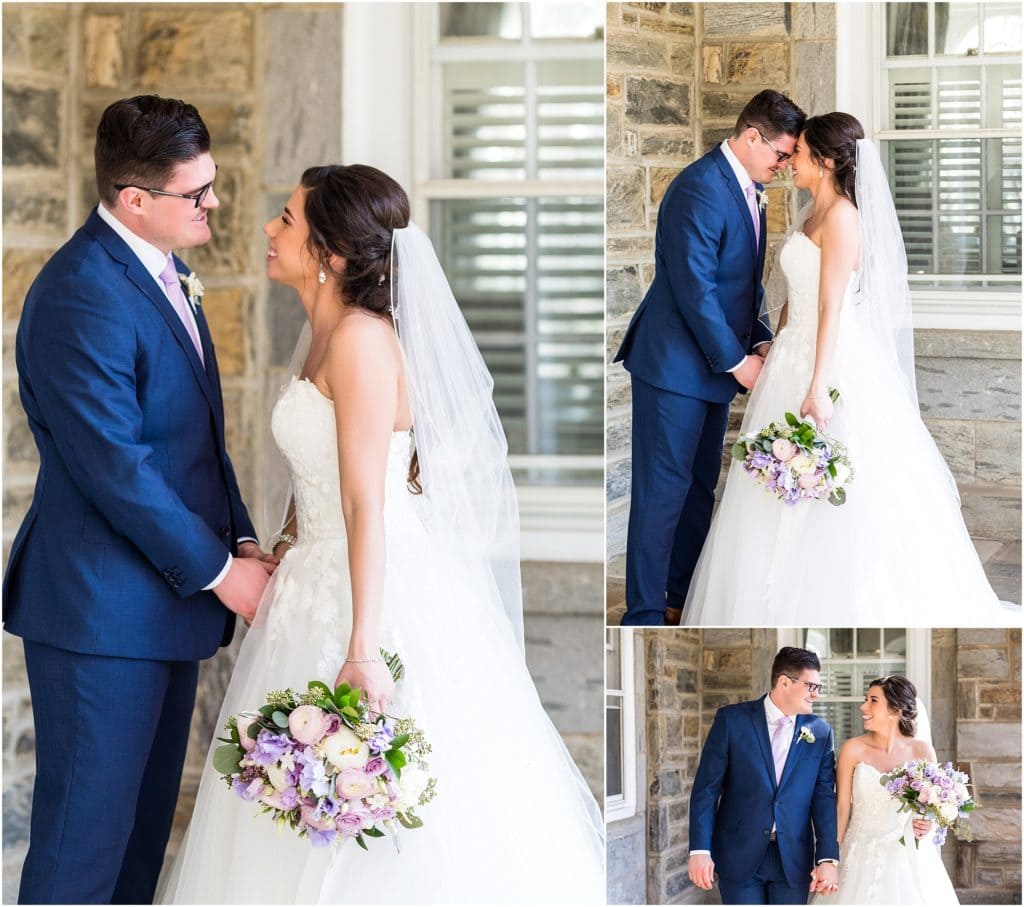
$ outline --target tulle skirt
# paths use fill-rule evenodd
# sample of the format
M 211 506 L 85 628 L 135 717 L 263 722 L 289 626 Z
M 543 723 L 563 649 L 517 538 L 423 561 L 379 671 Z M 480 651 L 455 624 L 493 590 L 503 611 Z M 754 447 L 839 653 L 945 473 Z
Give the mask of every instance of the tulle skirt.
M 904 392 L 895 365 L 884 357 L 869 332 L 860 327 L 854 306 L 843 308 L 831 383 L 841 394 L 826 433 L 845 443 L 855 472 L 845 505 L 835 506 L 826 501 L 802 501 L 788 507 L 756 483 L 735 460 L 730 467 L 724 494 L 691 582 L 684 615 L 686 624 L 758 626 L 878 625 L 984 626 L 1021 624 L 1020 607 L 1000 604 L 990 586 L 962 519 L 955 482 L 913 403 Z M 816 339 L 814 324 L 793 324 L 780 331 L 747 406 L 741 431 L 755 432 L 791 412 L 798 415 L 812 376 Z
M 287 829 L 279 831 L 269 817 L 227 789 L 208 759 L 188 834 L 160 889 L 164 903 L 604 903 L 603 832 L 596 804 L 545 713 L 504 615 L 481 607 L 475 579 L 458 557 L 433 544 L 425 533 L 410 532 L 398 539 L 389 535 L 381 645 L 400 654 L 406 669 L 388 713 L 413 717 L 431 742 L 430 773 L 438 779 L 436 799 L 417 811 L 425 827 L 399 831 L 400 854 L 389 838 L 368 839 L 369 853 L 350 840 L 334 851 L 316 848 Z M 255 622 L 243 642 L 220 715 L 217 734 L 230 714 L 260 706 L 269 691 L 290 687 L 300 691 L 313 678 L 332 685 L 344 657 L 352 622 L 346 541 L 342 538 L 301 543 L 286 555 L 268 587 Z

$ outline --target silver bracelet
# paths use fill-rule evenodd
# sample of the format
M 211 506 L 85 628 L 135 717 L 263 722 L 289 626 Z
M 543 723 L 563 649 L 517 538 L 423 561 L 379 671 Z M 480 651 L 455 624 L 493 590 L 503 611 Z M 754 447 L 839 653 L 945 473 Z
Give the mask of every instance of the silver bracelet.
M 272 552 L 275 549 L 279 543 L 284 542 L 291 548 L 295 547 L 297 543 L 297 539 L 294 535 L 281 531 L 271 538 L 270 548 Z
M 383 658 L 379 657 L 375 657 L 363 659 L 356 659 L 346 658 L 346 663 L 364 664 L 367 663 L 379 663 L 383 662 Z

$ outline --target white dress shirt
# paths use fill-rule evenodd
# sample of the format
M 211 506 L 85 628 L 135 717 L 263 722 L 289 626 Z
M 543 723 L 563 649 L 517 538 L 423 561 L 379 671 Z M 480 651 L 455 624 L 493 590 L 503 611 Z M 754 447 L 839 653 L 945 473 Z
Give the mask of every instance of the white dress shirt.
M 151 276 L 163 295 L 171 301 L 166 288 L 160 276 L 167 263 L 167 255 L 159 249 L 133 232 L 113 215 L 101 202 L 97 207 L 97 214 L 126 244 Z M 218 575 L 207 585 L 202 588 L 205 590 L 212 590 L 222 582 L 230 568 L 232 558 L 229 554 L 224 566 Z M 198 337 L 198 328 L 194 314 L 187 306 L 187 317 L 192 319 L 193 327 Z M 237 539 L 238 544 L 247 541 L 258 543 L 256 539 L 245 537 Z

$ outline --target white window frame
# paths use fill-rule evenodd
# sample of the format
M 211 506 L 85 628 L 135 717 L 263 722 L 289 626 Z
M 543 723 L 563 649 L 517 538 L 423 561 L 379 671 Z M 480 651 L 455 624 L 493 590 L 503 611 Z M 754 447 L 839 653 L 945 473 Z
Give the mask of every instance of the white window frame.
M 906 638 L 906 675 L 913 683 L 921 700 L 930 714 L 931 710 L 932 634 L 931 628 L 905 628 Z M 805 627 L 779 628 L 777 639 L 779 647 L 786 646 L 803 647 Z M 894 628 L 886 627 L 887 631 Z
M 631 818 L 636 814 L 637 802 L 637 785 L 636 706 L 634 663 L 634 640 L 632 628 L 606 628 L 605 652 L 609 650 L 608 640 L 613 633 L 618 636 L 619 646 L 620 673 L 623 687 L 619 690 L 606 689 L 606 699 L 609 694 L 621 695 L 622 759 L 622 794 L 605 798 L 605 823 Z
M 885 3 L 836 3 L 836 108 L 851 113 L 861 121 L 868 135 L 877 142 L 900 138 L 920 138 L 925 134 L 907 130 L 881 130 L 886 102 L 885 81 L 882 74 Z M 1021 331 L 1021 308 L 1020 290 L 932 289 L 916 288 L 911 286 L 914 326 L 918 329 L 988 330 Z M 978 137 L 985 138 L 991 132 L 1002 135 L 1005 130 L 977 130 Z
M 409 193 L 414 221 L 428 224 L 430 204 L 435 199 L 521 196 L 525 195 L 566 196 L 592 195 L 604 198 L 604 181 L 577 182 L 564 187 L 544 181 L 487 182 L 469 186 L 464 181 L 431 179 L 431 151 L 442 140 L 443 124 L 435 114 L 431 101 L 441 95 L 440 69 L 432 51 L 439 20 L 438 3 L 343 3 L 342 54 L 344 102 L 342 106 L 342 147 L 344 162 L 370 162 L 391 174 Z M 585 456 L 509 456 L 512 469 L 563 467 L 593 470 L 597 478 L 593 484 L 539 485 L 517 483 L 521 526 L 520 547 L 523 560 L 601 563 L 604 559 L 604 454 Z M 568 41 L 549 44 L 552 57 L 594 58 L 593 44 Z M 511 41 L 494 51 L 494 59 L 513 60 L 524 56 L 520 42 Z M 440 49 L 438 59 L 463 59 L 471 50 L 457 41 Z M 597 52 L 603 59 L 603 46 L 598 45 Z M 575 52 L 565 47 L 577 43 Z

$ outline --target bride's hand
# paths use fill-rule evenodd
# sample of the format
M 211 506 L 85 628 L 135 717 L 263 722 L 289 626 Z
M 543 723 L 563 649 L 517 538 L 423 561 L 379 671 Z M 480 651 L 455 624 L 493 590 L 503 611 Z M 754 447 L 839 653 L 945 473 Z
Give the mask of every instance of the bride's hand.
M 834 413 L 834 406 L 833 402 L 827 393 L 817 394 L 809 391 L 800 409 L 801 419 L 810 416 L 819 430 L 824 430 L 831 420 Z
M 394 693 L 395 682 L 388 667 L 383 660 L 367 662 L 355 662 L 345 661 L 335 681 L 335 687 L 343 683 L 362 690 L 367 704 L 371 711 L 385 714 Z

